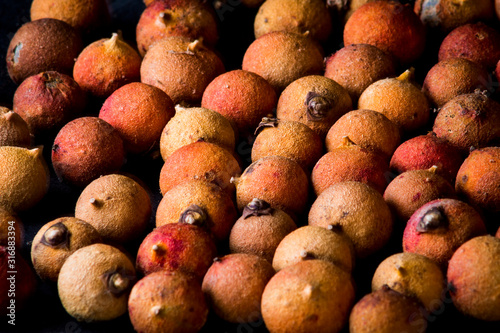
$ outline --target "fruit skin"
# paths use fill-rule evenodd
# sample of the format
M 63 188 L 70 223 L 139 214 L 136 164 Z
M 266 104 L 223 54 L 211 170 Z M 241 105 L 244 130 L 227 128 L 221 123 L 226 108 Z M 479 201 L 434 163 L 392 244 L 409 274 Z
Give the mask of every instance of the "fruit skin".
M 425 28 L 417 16 L 410 7 L 395 1 L 374 1 L 366 4 L 357 9 L 345 24 L 343 36 L 345 45 L 354 44 L 371 44 L 386 52 L 393 54 L 397 60 L 403 64 L 408 64 L 413 62 L 418 59 L 424 50 L 426 38 Z
M 276 273 L 266 286 L 262 296 L 262 315 L 267 328 L 273 333 L 290 332 L 340 332 L 347 322 L 350 310 L 354 302 L 355 293 L 353 284 L 350 275 L 330 262 L 319 260 L 307 260 L 285 268 Z
M 178 272 L 162 271 L 158 271 L 144 277 L 135 284 L 131 291 L 128 303 L 128 311 L 130 319 L 135 330 L 139 332 L 164 333 L 172 333 L 177 332 L 194 333 L 199 331 L 205 324 L 208 314 L 209 309 L 199 283 L 189 275 Z
M 68 257 L 61 269 L 57 283 L 59 297 L 63 306 L 68 313 L 79 321 L 88 322 L 94 322 L 112 320 L 127 312 L 127 302 L 130 290 L 136 278 L 134 266 L 127 256 L 113 246 L 98 243 L 81 248 Z M 115 290 L 109 290 L 108 286 L 112 280 L 107 280 L 115 276 L 122 284 L 116 284 Z
M 7 69 L 10 77 L 16 84 L 20 84 L 26 78 L 44 71 L 56 71 L 70 75 L 73 69 L 75 59 L 83 48 L 83 43 L 80 36 L 75 29 L 68 24 L 62 21 L 54 19 L 41 19 L 26 23 L 18 29 L 16 33 L 12 38 L 9 45 L 6 58 L 7 64 Z
M 275 272 L 271 264 L 266 260 L 258 256 L 249 254 L 238 253 L 226 255 L 220 258 L 215 258 L 213 263 L 207 272 L 202 283 L 202 289 L 211 307 L 218 316 L 228 322 L 237 323 L 252 322 L 261 319 L 261 304 L 262 294 L 267 283 L 273 276 Z
M 52 164 L 56 174 L 60 180 L 77 187 L 84 187 L 92 181 L 100 176 L 116 172 L 120 169 L 124 162 L 125 153 L 122 140 L 117 131 L 109 124 L 100 118 L 94 117 L 82 117 L 74 120 L 68 123 L 60 130 L 55 139 L 52 149 Z
M 493 212 L 500 212 L 500 192 L 498 185 L 500 182 L 500 147 L 485 147 L 485 148 L 473 150 L 464 161 L 457 174 L 455 185 L 457 193 L 465 197 L 468 203 L 481 210 Z
M 0 150 L 0 206 L 10 211 L 18 212 L 30 209 L 40 201 L 48 191 L 50 176 L 48 167 L 42 155 L 42 147 L 29 150 L 25 148 L 6 146 L 2 146 Z
M 498 257 L 500 254 L 500 239 L 494 237 L 490 235 L 486 235 L 471 239 L 458 248 L 451 258 L 448 266 L 447 277 L 450 287 L 450 294 L 454 304 L 461 313 L 481 320 L 492 321 L 496 321 L 500 320 L 500 267 L 498 264 Z
M 486 227 L 480 215 L 476 210 L 466 203 L 455 199 L 437 199 L 425 204 L 416 211 L 408 221 L 403 236 L 403 248 L 404 252 L 409 252 L 423 255 L 433 260 L 444 269 L 447 265 L 449 260 L 458 247 L 468 240 L 474 237 L 486 234 Z
M 13 110 L 17 113 L 25 120 L 29 127 L 30 132 L 36 136 L 56 134 L 66 123 L 81 115 L 85 108 L 87 100 L 85 92 L 80 87 L 71 76 L 53 71 L 46 71 L 29 77 L 24 80 L 17 89 L 13 98 Z
M 210 234 L 205 230 L 198 226 L 185 223 L 172 223 L 158 227 L 146 236 L 140 246 L 137 254 L 136 265 L 138 271 L 145 275 L 164 270 L 171 271 L 179 271 L 193 275 L 201 282 L 217 253 L 216 246 Z
M 117 89 L 106 99 L 99 113 L 99 117 L 107 122 L 117 130 L 123 140 L 125 149 L 130 153 L 137 154 L 146 152 L 156 145 L 160 139 L 162 130 L 175 113 L 174 105 L 170 97 L 161 90 L 155 87 L 138 82 L 134 82 L 125 85 Z
M 75 217 L 84 220 L 93 226 L 99 233 L 105 241 L 120 244 L 128 242 L 139 237 L 145 230 L 148 224 L 152 210 L 151 201 L 148 192 L 138 183 L 131 178 L 123 175 L 115 174 L 108 174 L 100 177 L 94 180 L 83 189 L 76 203 L 75 212 Z
M 21 116 L 5 107 L 0 107 L 0 146 L 16 146 L 28 148 L 31 144 L 31 139 L 30 132 L 28 126 Z
M 0 208 L 0 246 L 8 246 L 10 240 L 11 246 L 14 239 L 16 249 L 22 249 L 24 244 L 25 234 L 25 229 L 23 223 L 15 213 L 4 209 L 5 208 Z

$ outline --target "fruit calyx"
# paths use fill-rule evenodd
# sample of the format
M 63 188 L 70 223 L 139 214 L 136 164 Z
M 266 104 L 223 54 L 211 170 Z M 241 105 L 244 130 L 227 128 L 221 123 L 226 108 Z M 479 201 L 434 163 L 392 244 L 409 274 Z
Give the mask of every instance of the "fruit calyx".
M 207 215 L 203 208 L 195 204 L 191 205 L 190 205 L 187 209 L 183 211 L 179 219 L 179 223 L 185 223 L 193 225 L 202 226 L 200 225 L 206 224 L 205 223 L 207 219 Z
M 135 279 L 135 275 L 131 274 L 124 269 L 118 267 L 118 269 L 104 273 L 101 277 L 104 284 L 107 290 L 115 297 L 119 297 L 129 290 L 133 283 L 132 283 Z
M 259 131 L 266 127 L 277 127 L 279 122 L 278 118 L 268 117 L 263 117 L 261 122 L 259 124 L 255 130 L 254 135 L 257 135 Z
M 439 228 L 447 226 L 447 219 L 445 213 L 439 207 L 435 207 L 428 210 L 422 217 L 416 226 L 416 231 L 419 233 L 423 233 L 430 232 Z
M 325 118 L 326 118 L 333 105 L 333 100 L 323 96 L 313 91 L 307 93 L 305 100 L 305 105 L 307 106 L 307 110 L 306 114 L 308 120 L 313 121 L 320 121 Z
M 47 246 L 51 247 L 55 249 L 64 248 L 69 248 L 69 243 L 70 233 L 66 226 L 62 222 L 58 222 L 47 229 L 43 235 L 41 241 L 41 243 Z
M 243 210 L 242 215 L 243 219 L 245 219 L 251 216 L 255 216 L 270 215 L 275 211 L 271 207 L 269 203 L 263 200 L 257 198 L 253 198 L 251 202 L 246 205 Z
M 316 259 L 316 257 L 313 253 L 309 252 L 306 250 L 301 250 L 300 252 L 300 256 L 302 260 L 309 260 Z

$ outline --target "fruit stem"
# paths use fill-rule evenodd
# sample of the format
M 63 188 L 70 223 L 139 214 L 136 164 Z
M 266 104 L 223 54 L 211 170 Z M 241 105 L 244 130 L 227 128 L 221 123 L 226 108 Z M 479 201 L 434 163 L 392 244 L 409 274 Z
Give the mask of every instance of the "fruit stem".
M 251 202 L 246 205 L 243 210 L 242 215 L 243 219 L 245 219 L 251 216 L 255 216 L 270 215 L 273 213 L 273 209 L 268 202 L 265 201 L 257 198 L 253 198 Z
M 355 146 L 356 144 L 348 137 L 350 136 L 343 136 L 341 139 L 341 144 L 337 147 L 340 148 L 346 148 L 351 146 Z
M 435 207 L 428 210 L 422 217 L 416 226 L 416 231 L 419 233 L 423 233 L 431 231 L 436 229 L 442 227 L 446 226 L 447 222 L 446 216 L 442 210 L 442 209 Z
M 46 230 L 41 240 L 41 243 L 50 247 L 55 248 L 69 248 L 69 238 L 70 234 L 68 229 L 62 222 L 58 222 Z
M 428 170 L 430 172 L 434 174 L 436 174 L 436 173 L 438 169 L 439 168 L 435 165 L 431 166 Z
M 278 118 L 268 117 L 263 117 L 262 120 L 257 127 L 254 133 L 254 135 L 257 135 L 259 131 L 265 127 L 277 127 L 279 122 Z
M 206 224 L 205 223 L 207 219 L 207 215 L 205 211 L 199 206 L 195 204 L 193 204 L 188 207 L 181 215 L 179 219 L 179 223 L 186 223 L 188 224 L 202 226 L 200 225 Z
M 201 37 L 197 39 L 189 44 L 187 48 L 187 53 L 189 54 L 193 54 L 201 48 L 203 44 L 203 38 Z
M 402 73 L 399 77 L 396 78 L 397 80 L 405 82 L 409 82 L 410 81 L 414 78 L 414 74 L 415 70 L 412 66 L 411 68 Z
M 305 105 L 307 106 L 307 110 L 306 114 L 308 120 L 313 121 L 320 121 L 325 118 L 328 114 L 334 103 L 330 98 L 324 97 L 313 91 L 309 91 L 306 96 L 305 101 Z

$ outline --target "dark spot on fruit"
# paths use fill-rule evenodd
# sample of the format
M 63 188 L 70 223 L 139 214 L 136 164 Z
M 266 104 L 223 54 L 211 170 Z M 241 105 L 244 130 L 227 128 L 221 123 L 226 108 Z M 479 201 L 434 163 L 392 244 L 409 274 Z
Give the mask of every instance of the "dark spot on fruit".
M 341 219 L 346 217 L 349 213 L 350 212 L 344 211 L 343 210 L 341 217 Z
M 451 293 L 449 294 L 454 294 L 456 291 L 457 290 L 452 281 L 449 281 L 447 285 L 447 290 Z
M 57 153 L 60 147 L 58 146 L 60 145 L 54 144 L 52 147 L 52 151 L 56 153 Z
M 414 202 L 420 199 L 421 195 L 421 193 L 417 193 L 413 196 L 412 201 Z
M 461 179 L 463 180 L 461 181 L 465 183 L 468 179 L 468 176 L 467 175 L 464 175 L 464 177 L 463 175 Z
M 312 321 L 316 322 L 319 318 L 318 315 L 314 314 L 310 315 L 305 319 L 308 321 Z

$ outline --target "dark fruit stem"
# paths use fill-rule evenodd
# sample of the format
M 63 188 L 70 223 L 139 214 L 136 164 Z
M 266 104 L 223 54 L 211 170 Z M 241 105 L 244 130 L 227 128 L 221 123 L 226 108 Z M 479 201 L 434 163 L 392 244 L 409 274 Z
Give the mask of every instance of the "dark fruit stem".
M 200 206 L 193 204 L 188 207 L 181 215 L 179 219 L 179 223 L 185 223 L 193 225 L 202 226 L 200 225 L 206 224 L 205 223 L 207 219 L 207 215 L 206 213 Z
M 102 277 L 102 280 L 106 287 L 109 292 L 114 296 L 119 297 L 125 293 L 132 286 L 132 282 L 135 278 L 135 276 L 127 273 L 124 269 L 117 269 L 117 270 L 105 273 Z
M 263 200 L 257 198 L 253 198 L 251 202 L 244 207 L 242 215 L 243 219 L 245 219 L 251 216 L 255 216 L 270 215 L 273 213 L 273 208 L 271 208 L 270 204 Z
M 277 127 L 278 125 L 278 120 L 277 118 L 269 117 L 263 117 L 262 120 L 257 127 L 254 133 L 254 135 L 257 135 L 258 132 L 265 127 Z
M 311 91 L 306 94 L 305 104 L 307 107 L 307 119 L 311 121 L 320 121 L 328 116 L 328 114 L 334 104 L 332 100 L 326 97 L 322 96 L 315 92 Z
M 54 248 L 69 248 L 69 241 L 70 233 L 66 226 L 62 222 L 58 222 L 45 231 L 41 240 L 41 243 L 47 246 Z
M 446 216 L 442 210 L 442 209 L 436 207 L 429 210 L 424 214 L 418 223 L 415 230 L 419 233 L 423 233 L 432 231 L 441 227 L 445 227 L 447 225 L 447 221 Z

